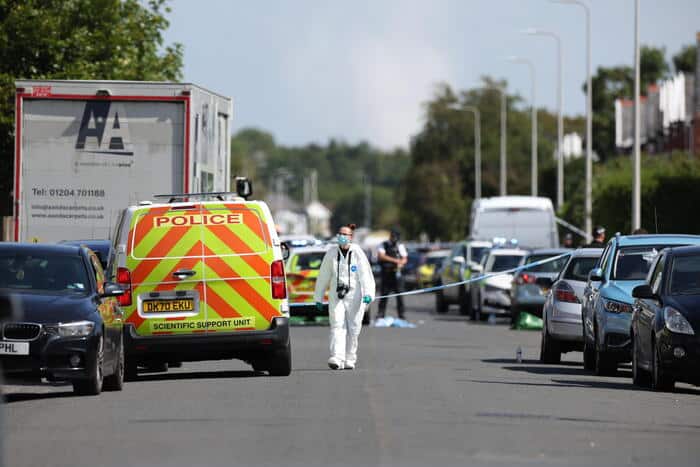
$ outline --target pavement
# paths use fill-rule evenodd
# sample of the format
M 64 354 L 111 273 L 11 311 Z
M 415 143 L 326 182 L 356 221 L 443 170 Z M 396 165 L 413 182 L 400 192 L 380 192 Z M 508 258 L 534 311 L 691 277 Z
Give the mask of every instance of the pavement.
M 365 328 L 361 336 L 358 367 L 355 371 L 332 371 L 327 368 L 328 329 L 322 326 L 292 328 L 293 374 L 283 379 L 256 375 L 244 363 L 235 361 L 189 363 L 165 373 L 144 374 L 117 393 L 105 393 L 96 397 L 76 397 L 67 385 L 2 386 L 7 401 L 3 408 L 5 466 L 351 466 L 482 466 L 544 465 L 601 466 L 646 465 L 698 466 L 700 462 L 700 388 L 680 384 L 676 393 L 656 393 L 632 386 L 630 366 L 623 367 L 616 377 L 595 377 L 582 369 L 580 352 L 566 354 L 561 365 L 543 365 L 538 362 L 540 332 L 510 330 L 504 321 L 494 325 L 471 323 L 452 307 L 448 315 L 434 315 L 432 295 L 407 297 L 408 317 L 417 328 Z M 523 349 L 523 363 L 515 361 L 518 345 Z

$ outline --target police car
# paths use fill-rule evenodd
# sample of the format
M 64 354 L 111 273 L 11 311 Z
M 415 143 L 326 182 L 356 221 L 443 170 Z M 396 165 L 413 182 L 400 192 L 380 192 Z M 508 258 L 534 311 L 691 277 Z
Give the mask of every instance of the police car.
M 240 359 L 251 364 L 255 371 L 265 371 L 274 376 L 285 376 L 291 373 L 291 351 L 289 335 L 289 317 L 283 252 L 269 208 L 263 201 L 247 201 L 251 191 L 248 180 L 238 184 L 238 193 L 214 193 L 166 195 L 163 202 L 145 202 L 123 210 L 114 237 L 115 259 L 112 263 L 112 276 L 129 292 L 120 298 L 125 317 L 126 377 L 132 380 L 140 367 L 152 367 L 172 362 L 226 359 Z

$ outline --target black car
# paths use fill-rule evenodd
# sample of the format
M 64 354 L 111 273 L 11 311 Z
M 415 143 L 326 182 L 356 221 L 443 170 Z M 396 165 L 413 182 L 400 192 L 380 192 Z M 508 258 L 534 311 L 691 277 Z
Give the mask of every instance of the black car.
M 96 254 L 101 264 L 104 271 L 109 271 L 109 264 L 113 256 L 113 249 L 112 242 L 109 240 L 91 239 L 93 240 L 66 240 L 59 242 L 62 244 L 80 246 L 86 246 Z
M 0 324 L 0 366 L 7 377 L 16 378 L 60 380 L 70 381 L 78 394 L 99 394 L 103 388 L 107 390 L 122 390 L 124 376 L 123 321 L 117 297 L 125 293 L 117 285 L 106 282 L 101 264 L 94 252 L 81 246 L 0 243 L 0 294 L 11 294 L 19 310 L 19 316 Z
M 676 381 L 681 381 L 700 386 L 700 311 L 700 246 L 685 246 L 665 249 L 660 253 L 651 267 L 645 283 L 634 288 L 632 294 L 635 300 L 631 322 L 631 334 L 634 384 L 644 386 L 651 385 L 653 389 L 661 391 L 671 391 Z

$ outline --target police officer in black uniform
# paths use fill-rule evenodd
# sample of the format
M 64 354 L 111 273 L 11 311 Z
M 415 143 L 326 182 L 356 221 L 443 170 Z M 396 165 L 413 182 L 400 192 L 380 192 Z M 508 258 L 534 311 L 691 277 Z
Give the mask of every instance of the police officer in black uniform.
M 604 227 L 600 226 L 596 226 L 593 230 L 592 235 L 593 233 L 593 241 L 585 246 L 593 248 L 605 248 L 605 235 L 606 231 Z
M 401 268 L 407 263 L 407 252 L 405 246 L 399 242 L 400 234 L 398 228 L 392 228 L 389 240 L 382 243 L 377 250 L 381 269 L 381 295 L 402 292 L 402 288 Z M 384 318 L 388 298 L 379 299 L 378 318 Z M 403 301 L 401 296 L 397 296 L 397 314 L 400 319 L 405 319 Z

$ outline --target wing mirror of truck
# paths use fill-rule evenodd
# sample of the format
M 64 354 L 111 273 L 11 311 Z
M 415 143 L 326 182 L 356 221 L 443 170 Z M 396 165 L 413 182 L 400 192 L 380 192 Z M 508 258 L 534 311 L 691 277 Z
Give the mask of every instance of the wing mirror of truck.
M 462 256 L 454 256 L 452 260 L 453 263 L 456 264 L 460 265 L 460 266 L 465 264 L 465 258 Z
M 602 282 L 603 280 L 603 272 L 601 268 L 594 268 L 589 272 L 588 276 L 588 280 L 594 282 Z
M 632 295 L 634 298 L 647 299 L 656 299 L 657 297 L 653 292 L 651 288 L 648 284 L 642 284 L 635 287 L 632 291 Z
M 236 177 L 235 181 L 236 185 L 236 191 L 237 195 L 245 199 L 247 199 L 251 196 L 253 192 L 252 187 L 252 182 L 248 179 L 244 177 Z

